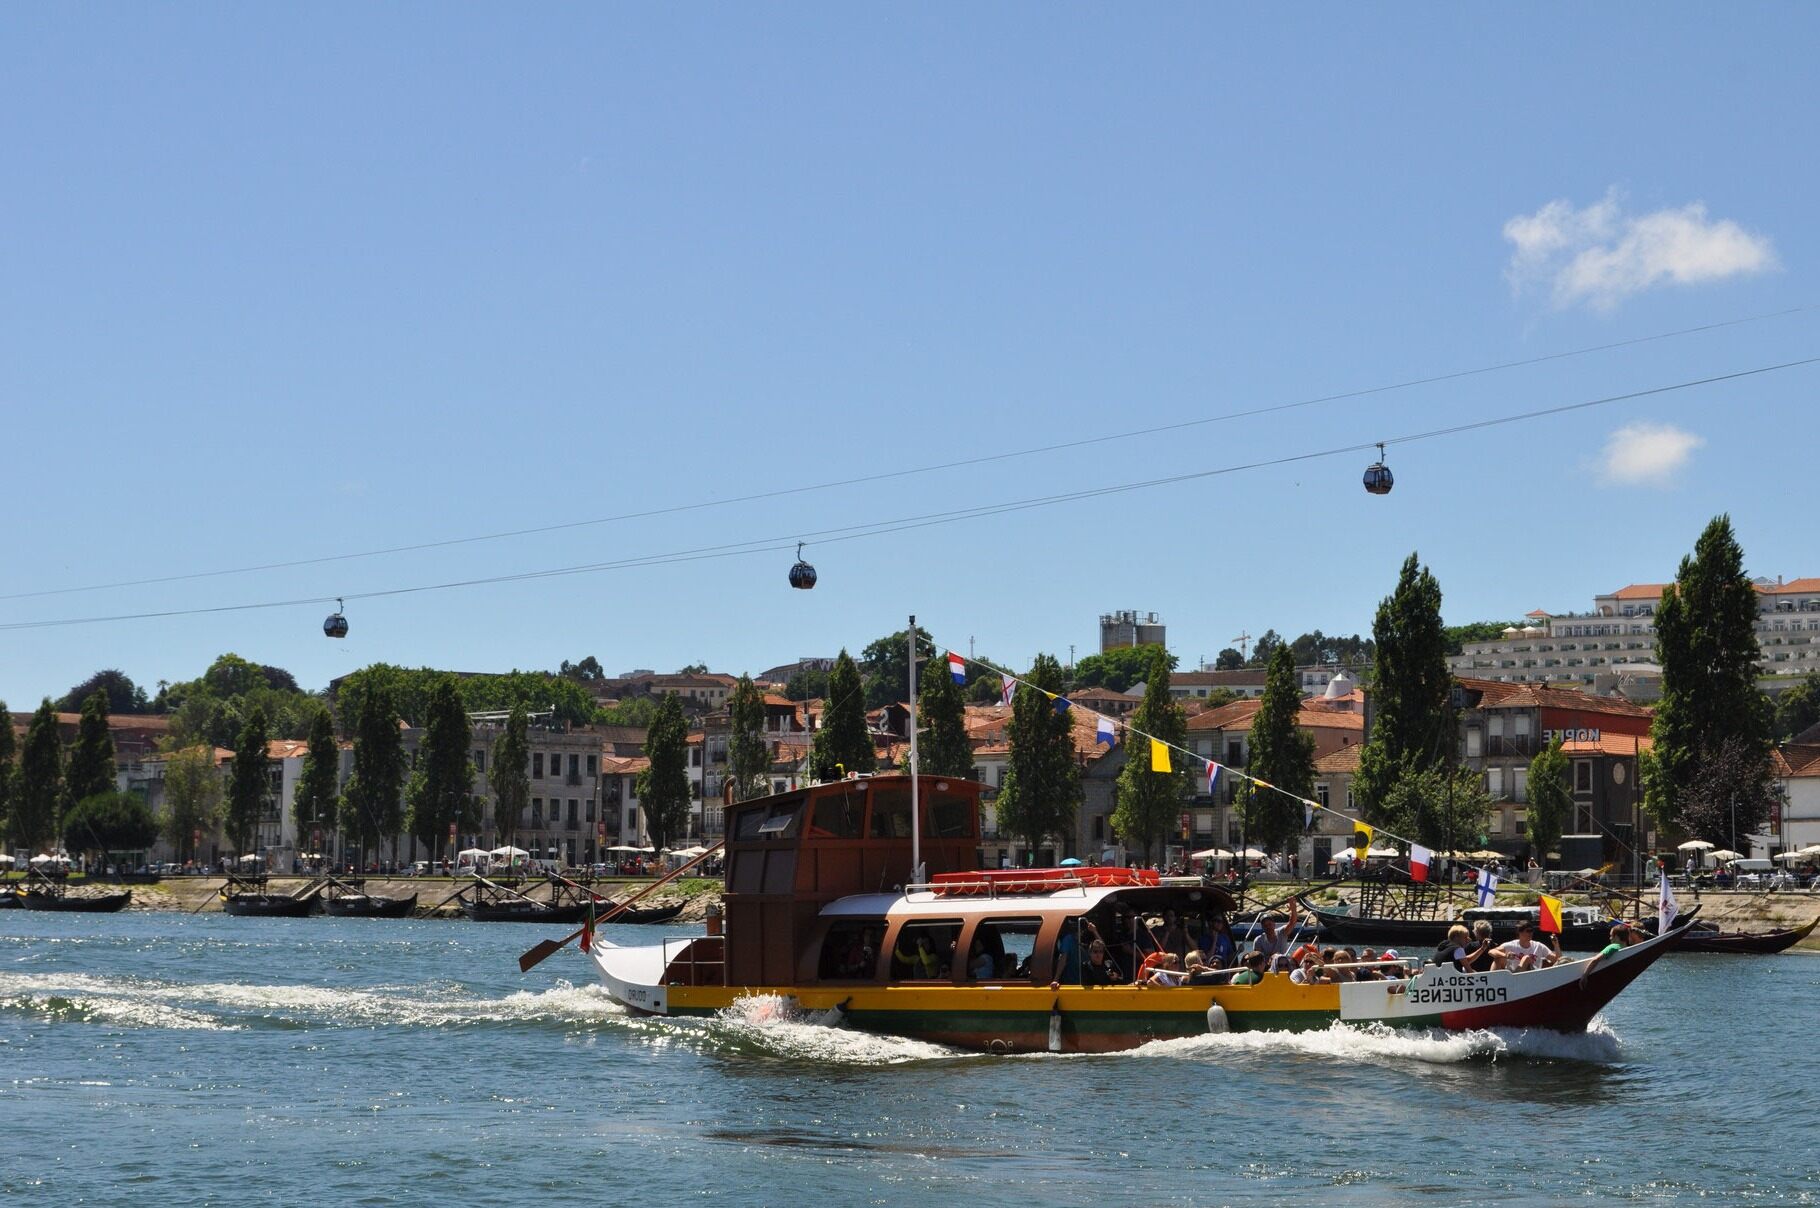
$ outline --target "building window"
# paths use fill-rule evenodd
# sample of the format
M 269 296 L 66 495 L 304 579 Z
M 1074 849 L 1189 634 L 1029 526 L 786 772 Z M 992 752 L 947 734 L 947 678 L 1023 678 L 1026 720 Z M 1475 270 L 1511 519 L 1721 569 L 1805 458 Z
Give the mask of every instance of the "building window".
M 1593 785 L 1593 774 L 1591 761 L 1585 760 L 1579 760 L 1574 763 L 1575 773 L 1575 783 L 1574 787 L 1576 793 L 1591 793 Z
M 577 778 L 580 774 L 580 755 L 572 752 L 569 756 L 569 775 Z
M 1466 757 L 1471 758 L 1481 757 L 1483 753 L 1483 733 L 1478 727 L 1472 727 L 1467 730 L 1466 739 Z
M 483 749 L 477 749 L 474 753 L 474 764 L 477 772 L 484 773 L 486 769 L 486 751 Z
M 598 756 L 593 754 L 587 755 L 587 775 L 590 777 L 596 777 L 598 773 Z
M 543 770 L 543 761 L 544 757 L 542 752 L 533 752 L 532 757 L 532 778 L 537 779 L 542 779 L 544 775 Z
M 569 799 L 568 804 L 568 812 L 567 819 L 569 823 L 573 824 L 579 822 L 578 803 L 577 799 Z
M 1513 800 L 1521 802 L 1526 801 L 1527 773 L 1527 768 L 1520 767 L 1513 769 L 1513 791 L 1512 796 Z
M 531 829 L 540 829 L 542 825 L 542 798 L 533 798 L 531 805 Z
M 1488 719 L 1487 723 L 1489 736 L 1500 739 L 1503 735 L 1504 719 L 1501 714 L 1492 714 Z
M 1519 737 L 1529 736 L 1531 719 L 1528 713 L 1519 713 L 1514 720 L 1514 734 Z
M 1514 811 L 1514 828 L 1516 836 L 1521 837 L 1526 834 L 1527 820 L 1527 812 L 1523 810 Z
M 1494 767 L 1486 770 L 1486 785 L 1488 794 L 1493 801 L 1501 800 L 1503 795 L 1503 775 L 1504 769 L 1500 767 Z
M 1318 783 L 1315 787 L 1315 798 L 1318 804 L 1324 808 L 1329 807 L 1330 797 L 1330 788 L 1328 784 L 1324 783 Z

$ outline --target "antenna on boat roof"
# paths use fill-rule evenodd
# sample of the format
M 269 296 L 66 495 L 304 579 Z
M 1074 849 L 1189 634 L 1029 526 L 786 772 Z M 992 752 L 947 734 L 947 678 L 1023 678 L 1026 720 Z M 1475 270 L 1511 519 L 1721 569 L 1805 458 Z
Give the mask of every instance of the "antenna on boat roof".
M 923 883 L 925 878 L 920 857 L 920 803 L 919 798 L 917 720 L 916 618 L 912 613 L 908 620 L 908 704 L 909 754 L 911 785 L 911 815 L 912 867 L 909 880 L 911 884 Z

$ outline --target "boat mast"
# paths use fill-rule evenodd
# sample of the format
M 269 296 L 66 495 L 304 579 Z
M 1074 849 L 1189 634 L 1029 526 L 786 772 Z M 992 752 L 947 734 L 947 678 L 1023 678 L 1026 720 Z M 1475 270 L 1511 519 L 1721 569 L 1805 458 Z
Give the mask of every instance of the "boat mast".
M 911 794 L 912 866 L 910 879 L 913 884 L 921 879 L 920 838 L 920 812 L 918 766 L 916 642 L 917 631 L 915 615 L 910 614 L 908 624 L 908 712 Z

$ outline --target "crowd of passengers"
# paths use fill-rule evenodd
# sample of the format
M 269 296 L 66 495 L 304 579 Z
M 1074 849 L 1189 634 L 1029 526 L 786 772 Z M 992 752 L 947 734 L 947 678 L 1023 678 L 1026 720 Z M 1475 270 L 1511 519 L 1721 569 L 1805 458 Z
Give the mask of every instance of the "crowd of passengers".
M 1427 958 L 1386 948 L 1320 945 L 1296 939 L 1298 918 L 1293 904 L 1287 916 L 1268 914 L 1260 918 L 1257 937 L 1248 944 L 1237 941 L 1223 912 L 1180 914 L 1172 909 L 1146 918 L 1121 903 L 1078 919 L 1078 927 L 1065 928 L 1053 954 L 1052 976 L 1060 985 L 1164 987 L 1256 984 L 1268 973 L 1286 974 L 1294 984 L 1387 981 L 1403 983 L 1425 963 L 1466 972 L 1523 971 L 1547 968 L 1563 959 L 1558 935 L 1543 943 L 1533 922 L 1520 922 L 1515 939 L 1497 944 L 1488 921 L 1453 926 L 1442 944 Z M 972 980 L 1017 980 L 1032 977 L 1031 959 L 1006 948 L 1002 936 L 989 926 L 979 927 L 963 971 L 957 969 L 953 934 L 906 927 L 890 957 L 893 980 L 941 980 L 955 971 Z M 867 930 L 836 955 L 835 977 L 869 978 L 876 967 L 878 932 Z M 1609 944 L 1588 967 L 1586 973 L 1644 934 L 1630 923 L 1613 926 Z

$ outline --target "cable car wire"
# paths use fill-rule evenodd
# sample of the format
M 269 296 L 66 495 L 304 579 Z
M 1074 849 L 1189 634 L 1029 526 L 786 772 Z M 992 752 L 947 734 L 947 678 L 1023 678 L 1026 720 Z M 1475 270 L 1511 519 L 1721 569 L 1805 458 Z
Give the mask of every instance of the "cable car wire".
M 1242 472 L 1352 454 L 1385 445 L 1427 441 L 1817 364 L 1820 355 L 1801 359 L 1386 438 L 1383 442 L 1368 441 L 1143 480 L 879 521 L 608 561 L 355 593 L 100 616 L 0 623 L 0 632 L 213 614 L 375 599 L 464 588 L 748 555 L 790 549 L 793 543 L 833 544 L 1189 482 Z
M 282 570 L 523 537 L 761 501 L 873 483 L 1135 439 L 1221 423 L 1470 378 L 1802 314 L 1820 308 L 1814 303 L 1778 311 L 1740 317 L 1681 329 L 1308 398 L 1050 444 L 816 483 L 585 519 L 345 553 L 178 574 L 1 594 L 0 601 L 67 595 Z

